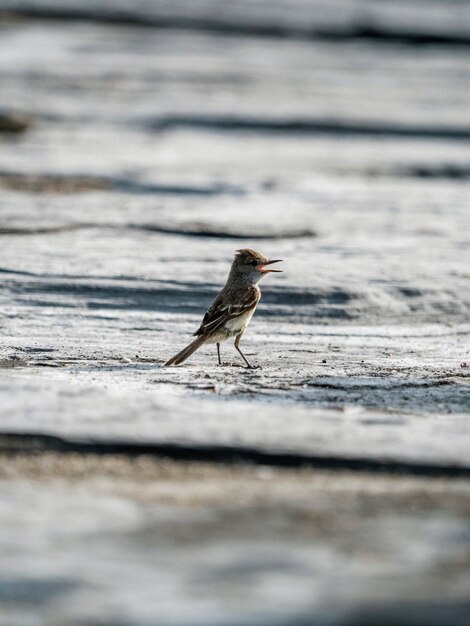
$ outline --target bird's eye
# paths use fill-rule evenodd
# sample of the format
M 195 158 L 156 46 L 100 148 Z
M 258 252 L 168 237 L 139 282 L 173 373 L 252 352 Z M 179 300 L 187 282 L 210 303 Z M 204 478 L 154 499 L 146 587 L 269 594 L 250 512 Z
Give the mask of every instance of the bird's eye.
M 257 266 L 258 262 L 256 260 L 252 260 L 254 261 L 251 261 L 250 265 L 254 267 Z

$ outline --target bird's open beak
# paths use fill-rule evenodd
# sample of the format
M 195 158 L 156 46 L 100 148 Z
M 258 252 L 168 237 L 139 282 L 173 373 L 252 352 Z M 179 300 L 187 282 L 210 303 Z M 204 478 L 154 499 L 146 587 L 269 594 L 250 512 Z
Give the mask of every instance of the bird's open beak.
M 263 265 L 259 267 L 259 270 L 263 273 L 268 273 L 273 272 L 282 273 L 282 270 L 272 269 L 265 269 L 266 266 L 269 265 L 280 262 L 282 262 L 282 259 L 278 259 L 276 260 L 269 260 Z

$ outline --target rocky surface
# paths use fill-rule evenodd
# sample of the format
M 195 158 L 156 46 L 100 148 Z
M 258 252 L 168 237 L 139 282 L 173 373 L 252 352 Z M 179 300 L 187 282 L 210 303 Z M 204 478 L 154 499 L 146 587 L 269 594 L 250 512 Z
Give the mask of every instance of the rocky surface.
M 295 3 L 279 2 L 267 12 L 265 3 L 135 2 L 130 9 L 113 0 L 105 3 L 7 0 L 0 11 L 0 109 L 11 119 L 29 120 L 20 133 L 0 133 L 0 357 L 1 625 L 255 625 L 324 626 L 410 625 L 442 626 L 467 624 L 470 410 L 470 223 L 468 3 L 386 2 Z M 262 301 L 243 342 L 247 354 L 260 368 L 247 371 L 231 345 L 223 345 L 223 367 L 217 367 L 214 347 L 201 348 L 183 367 L 165 369 L 162 364 L 185 344 L 225 278 L 235 249 L 248 246 L 284 260 L 284 273 L 264 279 Z

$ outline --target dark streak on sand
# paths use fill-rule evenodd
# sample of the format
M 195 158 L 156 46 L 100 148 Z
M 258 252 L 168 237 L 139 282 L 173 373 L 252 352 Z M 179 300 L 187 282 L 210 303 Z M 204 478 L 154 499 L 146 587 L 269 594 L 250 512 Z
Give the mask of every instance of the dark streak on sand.
M 245 192 L 242 188 L 223 183 L 205 186 L 186 185 L 182 184 L 176 185 L 149 183 L 123 178 L 103 177 L 83 175 L 29 174 L 3 171 L 0 174 L 0 186 L 15 191 L 38 193 L 67 194 L 113 190 L 133 194 L 189 195 L 204 196 L 214 196 L 222 194 L 240 195 Z
M 188 224 L 180 228 L 152 223 L 139 224 L 134 223 L 119 225 L 113 225 L 106 223 L 75 223 L 73 224 L 62 224 L 40 227 L 29 227 L 11 226 L 0 227 L 0 236 L 7 235 L 29 236 L 40 234 L 54 234 L 73 231 L 95 229 L 118 230 L 136 230 L 145 232 L 186 237 L 239 240 L 268 240 L 312 238 L 317 235 L 312 229 L 303 229 L 283 230 L 271 232 L 267 231 L 250 232 L 241 230 L 237 231 L 233 229 L 214 228 L 209 224 Z
M 189 128 L 227 132 L 243 132 L 266 133 L 333 135 L 343 137 L 385 137 L 423 139 L 462 140 L 470 140 L 470 129 L 464 126 L 460 127 L 447 125 L 441 126 L 434 124 L 433 126 L 397 123 L 393 124 L 389 123 L 359 122 L 343 120 L 304 118 L 265 118 L 217 115 L 208 116 L 202 115 L 173 115 L 147 121 L 147 125 L 157 131 L 171 130 L 181 128 Z
M 0 236 L 6 236 L 17 235 L 21 236 L 49 234 L 56 234 L 64 232 L 70 232 L 89 227 L 83 224 L 66 224 L 68 225 L 63 225 L 39 227 L 0 227 Z
M 392 169 L 371 169 L 364 173 L 370 176 L 390 176 L 400 178 L 409 178 L 437 180 L 465 181 L 470 180 L 470 166 L 465 163 L 451 163 L 435 164 L 431 165 L 422 163 L 424 164 L 413 164 L 396 167 Z
M 297 229 L 280 231 L 276 232 L 250 231 L 217 228 L 207 224 L 186 224 L 183 228 L 169 227 L 156 224 L 132 224 L 127 227 L 150 232 L 155 232 L 165 234 L 207 238 L 228 239 L 274 240 L 278 239 L 309 238 L 315 237 L 316 233 L 310 229 Z
M 167 15 L 140 15 L 132 11 L 120 10 L 92 9 L 73 7 L 32 6 L 27 2 L 14 8 L 0 11 L 0 20 L 25 19 L 34 20 L 79 21 L 159 29 L 173 29 L 212 33 L 219 35 L 279 39 L 317 40 L 330 42 L 362 41 L 377 44 L 395 44 L 413 46 L 470 46 L 470 37 L 465 32 L 457 33 L 399 29 L 372 23 L 354 24 L 338 27 L 313 27 L 306 24 L 301 26 L 278 23 L 238 21 L 223 17 Z
M 376 460 L 369 458 L 351 458 L 336 456 L 320 456 L 309 454 L 274 452 L 261 451 L 255 448 L 236 446 L 161 443 L 141 443 L 110 441 L 95 441 L 71 440 L 56 436 L 39 433 L 12 433 L 0 433 L 0 452 L 13 454 L 22 453 L 40 454 L 46 451 L 52 451 L 65 454 L 72 453 L 108 455 L 122 454 L 132 457 L 143 455 L 168 458 L 179 461 L 239 465 L 250 465 L 291 468 L 312 468 L 329 470 L 395 474 L 429 477 L 470 478 L 470 466 L 463 466 L 443 464 L 434 464 L 389 460 Z
M 187 281 L 143 280 L 138 277 L 112 277 L 80 276 L 61 274 L 35 274 L 0 268 L 0 273 L 6 275 L 2 282 L 2 287 L 13 295 L 18 303 L 25 303 L 29 306 L 87 307 L 91 309 L 138 310 L 196 313 L 205 308 L 217 294 L 219 286 L 215 284 Z M 285 316 L 288 307 L 294 306 L 298 308 L 298 321 L 305 315 L 308 319 L 323 318 L 350 320 L 357 318 L 364 306 L 365 294 L 334 285 L 329 289 L 303 289 L 271 285 L 263 296 L 263 303 L 270 306 L 259 312 L 265 316 Z M 420 312 L 426 312 L 429 320 L 431 312 L 440 317 L 444 311 L 448 316 L 466 316 L 467 303 L 462 301 L 460 311 L 453 305 L 447 309 L 439 298 L 440 293 L 398 284 L 386 290 L 397 302 L 401 302 L 412 309 L 414 317 Z M 384 311 L 379 307 L 382 322 L 384 318 Z M 55 301 L 55 296 L 61 296 L 60 301 Z M 50 232 L 61 232 L 57 229 Z
M 173 281 L 159 281 L 158 286 L 140 287 L 119 284 L 119 279 L 109 284 L 98 284 L 91 282 L 71 282 L 72 277 L 63 276 L 56 280 L 48 280 L 46 276 L 41 280 L 34 281 L 3 279 L 3 286 L 18 296 L 27 295 L 69 295 L 80 299 L 75 306 L 82 306 L 84 297 L 90 307 L 125 309 L 160 310 L 175 310 L 182 311 L 199 310 L 216 296 L 218 289 L 216 285 L 187 282 L 181 282 L 176 286 Z M 355 295 L 335 287 L 324 291 L 302 290 L 286 287 L 278 288 L 272 287 L 264 294 L 263 301 L 267 304 L 304 306 L 326 304 L 334 306 L 348 305 Z M 62 300 L 59 306 L 66 306 Z M 37 301 L 38 306 L 45 304 Z M 68 304 L 73 307 L 73 301 Z M 274 310 L 269 314 L 275 314 Z

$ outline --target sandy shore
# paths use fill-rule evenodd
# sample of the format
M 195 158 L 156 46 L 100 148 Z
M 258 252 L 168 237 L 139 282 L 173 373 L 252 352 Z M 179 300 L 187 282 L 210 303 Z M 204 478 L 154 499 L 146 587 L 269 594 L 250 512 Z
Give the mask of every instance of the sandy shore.
M 137 2 L 125 9 L 112 0 L 103 3 L 7 0 L 0 9 L 0 482 L 1 626 L 277 626 L 457 626 L 467 626 L 470 402 L 470 169 L 468 159 L 470 14 L 465 2 L 404 2 L 280 2 L 266 10 L 266 2 Z M 201 348 L 184 367 L 169 369 L 161 365 L 185 344 L 224 281 L 235 249 L 248 246 L 284 260 L 284 273 L 264 280 L 262 301 L 243 342 L 246 353 L 261 368 L 247 372 L 231 346 L 223 345 L 223 367 L 217 367 L 214 347 Z

